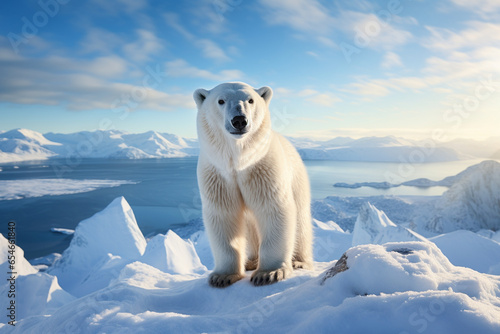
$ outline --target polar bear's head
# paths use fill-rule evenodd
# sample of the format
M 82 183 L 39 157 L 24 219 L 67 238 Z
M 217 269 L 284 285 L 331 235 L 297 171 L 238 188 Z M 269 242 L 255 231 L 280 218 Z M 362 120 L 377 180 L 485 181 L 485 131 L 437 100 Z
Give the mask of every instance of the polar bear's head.
M 269 118 L 269 111 L 268 107 L 273 93 L 271 88 L 266 86 L 258 89 L 255 89 L 247 84 L 238 82 L 220 84 L 211 90 L 199 89 L 195 91 L 193 96 L 198 108 L 198 112 L 207 123 L 211 130 L 215 128 L 236 139 L 241 138 L 260 129 L 264 121 Z

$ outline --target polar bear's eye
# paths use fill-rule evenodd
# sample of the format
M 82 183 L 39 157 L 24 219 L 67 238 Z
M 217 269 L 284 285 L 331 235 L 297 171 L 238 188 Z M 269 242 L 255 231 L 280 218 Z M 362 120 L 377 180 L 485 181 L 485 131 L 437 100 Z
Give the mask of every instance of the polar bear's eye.
M 253 99 L 249 99 L 248 103 L 253 104 L 254 100 Z
M 226 102 L 224 100 L 220 99 L 219 98 L 218 103 L 220 105 L 222 105 Z

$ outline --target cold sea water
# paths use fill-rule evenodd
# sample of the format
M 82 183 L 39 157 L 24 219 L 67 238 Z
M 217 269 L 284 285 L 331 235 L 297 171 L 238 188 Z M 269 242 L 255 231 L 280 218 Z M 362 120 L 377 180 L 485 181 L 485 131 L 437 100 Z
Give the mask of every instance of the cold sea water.
M 139 225 L 145 236 L 151 236 L 157 233 L 164 233 L 170 228 L 181 226 L 201 216 L 201 207 L 196 178 L 197 157 L 184 158 L 127 160 L 91 159 L 74 162 L 62 160 L 51 160 L 0 164 L 0 182 L 7 180 L 69 179 L 78 180 L 127 180 L 135 183 L 74 194 L 58 195 L 50 195 L 0 201 L 0 233 L 6 234 L 8 221 L 12 220 L 16 221 L 17 244 L 24 249 L 26 258 L 30 259 L 56 252 L 62 252 L 69 244 L 72 236 L 51 232 L 51 228 L 74 229 L 78 223 L 105 208 L 115 197 L 124 196 L 133 209 Z M 413 187 L 401 187 L 386 189 L 377 189 L 366 187 L 355 189 L 332 187 L 337 182 L 353 183 L 362 182 L 400 182 L 423 177 L 436 180 L 458 173 L 478 161 L 463 161 L 419 164 L 327 161 L 310 160 L 305 162 L 311 182 L 312 199 L 320 199 L 330 196 L 374 196 L 378 195 L 413 196 L 439 196 L 447 189 L 443 187 L 417 188 Z

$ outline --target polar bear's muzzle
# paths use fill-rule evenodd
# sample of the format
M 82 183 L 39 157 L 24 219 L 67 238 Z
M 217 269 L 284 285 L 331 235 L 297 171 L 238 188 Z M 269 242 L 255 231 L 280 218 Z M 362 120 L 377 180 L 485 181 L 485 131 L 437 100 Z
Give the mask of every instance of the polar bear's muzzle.
M 249 122 L 246 116 L 241 114 L 240 115 L 236 115 L 232 117 L 229 121 L 226 121 L 226 129 L 230 134 L 234 136 L 239 137 L 245 134 L 249 131 Z
M 236 116 L 231 120 L 231 124 L 234 130 L 239 133 L 243 133 L 247 132 L 246 128 L 248 124 L 248 121 L 246 117 L 244 116 Z

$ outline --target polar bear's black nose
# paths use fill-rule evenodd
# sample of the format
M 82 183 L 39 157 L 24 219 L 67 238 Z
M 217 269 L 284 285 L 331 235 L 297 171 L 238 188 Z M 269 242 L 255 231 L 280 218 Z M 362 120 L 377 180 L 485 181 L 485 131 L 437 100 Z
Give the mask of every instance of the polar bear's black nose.
M 232 126 L 237 130 L 240 131 L 244 129 L 247 125 L 248 124 L 247 119 L 245 116 L 235 116 L 231 121 Z

